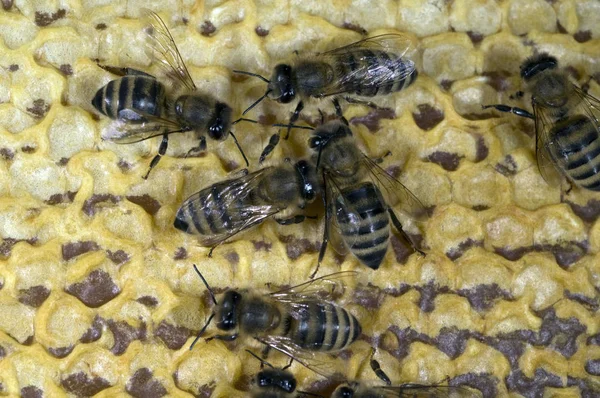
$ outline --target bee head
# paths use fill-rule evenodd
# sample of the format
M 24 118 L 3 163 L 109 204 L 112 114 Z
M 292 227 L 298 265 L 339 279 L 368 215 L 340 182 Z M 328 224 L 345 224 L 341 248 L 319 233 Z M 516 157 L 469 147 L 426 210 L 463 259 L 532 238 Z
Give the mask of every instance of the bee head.
M 554 69 L 558 67 L 558 62 L 556 58 L 546 53 L 542 53 L 529 58 L 525 61 L 521 67 L 521 77 L 526 81 L 528 81 L 541 72 L 550 69 Z
M 269 97 L 276 100 L 281 103 L 288 103 L 294 100 L 296 94 L 292 76 L 292 67 L 286 64 L 279 64 L 274 69 L 268 88 Z
M 226 103 L 217 102 L 216 106 L 215 104 L 214 114 L 208 126 L 208 134 L 211 139 L 220 141 L 225 139 L 228 135 L 231 124 L 231 118 L 232 110 Z
M 354 390 L 350 387 L 346 385 L 337 388 L 332 395 L 332 398 L 352 398 L 354 395 Z
M 256 377 L 257 385 L 262 388 L 275 387 L 285 392 L 289 393 L 293 393 L 296 388 L 296 381 L 293 375 L 288 372 L 277 369 L 265 369 L 258 373 Z
M 241 294 L 234 290 L 228 290 L 225 294 L 218 308 L 217 315 L 217 327 L 221 330 L 231 330 L 235 328 L 237 324 L 237 320 L 239 311 L 239 304 L 241 300 Z
M 316 181 L 315 170 L 306 160 L 302 160 L 296 163 L 295 168 L 299 177 L 301 184 L 302 199 L 306 202 L 310 203 L 315 200 L 316 194 Z

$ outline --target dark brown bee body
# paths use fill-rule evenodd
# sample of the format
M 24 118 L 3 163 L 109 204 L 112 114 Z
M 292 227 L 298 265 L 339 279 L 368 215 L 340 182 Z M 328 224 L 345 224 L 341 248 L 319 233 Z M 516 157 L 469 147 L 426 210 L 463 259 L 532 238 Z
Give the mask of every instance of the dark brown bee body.
M 97 91 L 92 101 L 93 106 L 101 113 L 114 120 L 125 117 L 119 112 L 128 109 L 155 116 L 159 116 L 163 113 L 166 94 L 164 86 L 159 81 L 152 77 L 146 76 L 130 75 L 113 80 Z M 134 123 L 140 119 L 131 118 L 126 121 Z
M 521 68 L 521 75 L 527 86 L 527 90 L 531 95 L 533 114 L 523 109 L 500 104 L 483 106 L 485 108 L 493 108 L 535 120 L 536 138 L 536 155 L 540 172 L 546 181 L 552 185 L 558 185 L 564 176 L 577 186 L 593 191 L 600 191 L 600 122 L 600 100 L 590 95 L 572 82 L 567 71 L 558 67 L 558 59 L 542 52 L 525 61 Z
M 343 349 L 358 338 L 361 333 L 361 327 L 355 317 L 342 308 L 329 303 L 309 302 L 304 302 L 305 307 L 301 312 L 299 319 L 292 319 L 291 326 L 288 334 L 292 340 L 298 344 L 301 348 L 313 351 L 338 351 Z
M 366 182 L 355 186 L 347 188 L 341 191 L 341 197 L 335 198 L 335 215 L 343 238 L 351 252 L 364 264 L 373 269 L 378 269 L 382 262 L 387 252 L 390 235 L 389 215 L 379 190 L 372 182 Z M 358 215 L 360 219 L 355 219 L 346 212 L 347 206 L 351 206 Z M 342 198 L 346 205 L 341 204 Z
M 293 165 L 285 164 L 274 167 L 268 167 L 235 179 L 217 183 L 194 194 L 184 201 L 177 213 L 174 224 L 175 228 L 198 236 L 202 246 L 215 246 L 225 241 L 234 235 L 262 222 L 269 217 L 277 215 L 276 220 L 283 224 L 296 223 L 304 220 L 304 216 L 298 215 L 288 218 L 280 218 L 294 212 L 294 208 L 301 208 L 314 200 L 316 183 L 314 173 L 314 168 L 305 161 L 300 161 Z
M 378 95 L 385 95 L 405 89 L 409 86 L 416 80 L 418 73 L 416 69 L 407 74 L 406 71 L 408 68 L 413 69 L 412 64 L 394 54 L 383 51 L 363 49 L 359 51 L 342 54 L 338 56 L 334 64 L 335 72 L 337 79 L 342 80 L 344 76 L 348 76 L 344 81 L 343 86 L 343 90 L 351 94 L 355 94 L 361 96 L 372 97 Z M 389 71 L 385 83 L 381 85 L 377 84 L 373 84 L 373 79 L 369 76 L 379 73 L 384 70 Z

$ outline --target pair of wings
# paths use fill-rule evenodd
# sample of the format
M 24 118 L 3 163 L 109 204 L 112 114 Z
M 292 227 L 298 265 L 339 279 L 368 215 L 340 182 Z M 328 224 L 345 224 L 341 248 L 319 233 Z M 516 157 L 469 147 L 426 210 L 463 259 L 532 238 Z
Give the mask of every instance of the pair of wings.
M 323 87 L 317 87 L 313 85 L 306 85 L 315 90 L 320 89 L 323 97 L 338 95 L 346 93 L 349 87 L 353 86 L 355 81 L 360 81 L 363 86 L 378 88 L 391 85 L 395 82 L 399 82 L 404 80 L 415 72 L 416 67 L 413 57 L 417 47 L 413 38 L 405 34 L 383 34 L 366 39 L 316 55 L 315 59 L 326 63 L 345 72 L 339 76 L 336 81 L 328 83 Z M 389 58 L 390 62 L 373 62 L 372 51 L 384 51 Z
M 300 319 L 304 317 L 309 305 L 316 302 L 331 301 L 343 293 L 346 285 L 359 274 L 354 271 L 341 271 L 310 280 L 297 286 L 282 289 L 267 295 L 272 299 L 285 305 L 294 319 Z M 292 358 L 297 362 L 320 375 L 329 378 L 336 378 L 336 364 L 334 359 L 330 358 L 322 352 L 316 352 L 301 347 L 287 336 L 270 335 L 265 337 L 255 338 L 260 342 Z M 330 312 L 330 308 L 326 305 L 324 308 L 326 319 L 332 319 L 337 315 Z
M 195 209 L 195 211 L 202 211 L 207 220 L 213 219 L 220 220 L 225 216 L 231 220 L 228 230 L 198 236 L 200 244 L 206 247 L 214 247 L 228 240 L 234 236 L 262 222 L 267 218 L 273 216 L 284 209 L 268 203 L 260 205 L 251 204 L 245 199 L 251 196 L 263 179 L 275 167 L 267 167 L 255 172 L 247 174 L 241 177 L 217 183 L 194 194 L 183 202 L 176 216 L 185 222 L 185 214 L 189 214 L 183 209 Z M 206 206 L 205 203 L 215 200 L 221 204 L 218 208 Z M 190 229 L 189 233 L 198 233 Z M 214 196 L 218 193 L 218 198 Z
M 382 196 L 378 199 L 383 202 L 384 208 L 389 209 L 400 215 L 403 220 L 412 222 L 417 227 L 428 219 L 427 210 L 414 194 L 400 182 L 381 168 L 378 164 L 363 153 L 361 160 L 361 167 L 367 171 L 367 177 L 379 190 Z M 349 249 L 345 243 L 344 234 L 348 237 L 359 234 L 359 227 L 362 217 L 355 207 L 344 196 L 343 191 L 346 187 L 337 180 L 332 172 L 325 170 L 324 173 L 327 209 L 327 223 L 329 230 L 329 241 L 337 252 L 342 255 L 347 254 Z M 336 215 L 336 207 L 341 208 L 350 222 L 350 229 L 346 228 L 348 232 L 342 234 Z M 402 239 L 408 237 L 409 241 L 405 242 L 417 250 L 419 244 L 407 235 L 401 234 Z
M 191 92 L 197 89 L 181 56 L 172 36 L 162 19 L 155 13 L 147 9 L 141 9 L 141 18 L 144 26 L 143 33 L 146 53 L 153 63 L 160 67 L 167 82 L 174 88 L 182 88 Z M 175 132 L 182 132 L 182 126 L 176 121 L 130 109 L 123 109 L 119 114 L 117 119 L 111 125 L 102 138 L 121 144 L 127 144 L 142 141 L 154 137 Z
M 549 185 L 554 186 L 560 185 L 563 176 L 569 178 L 566 172 L 566 164 L 564 159 L 558 159 L 553 156 L 551 152 L 562 152 L 559 147 L 558 151 L 551 149 L 561 144 L 551 135 L 555 117 L 551 114 L 551 110 L 541 105 L 533 99 L 532 102 L 535 123 L 536 139 L 536 156 L 539 170 L 542 176 Z M 595 126 L 596 130 L 600 132 L 600 100 L 586 93 L 579 87 L 573 84 L 572 89 L 581 100 L 578 106 L 570 110 L 571 115 L 582 115 L 587 117 Z

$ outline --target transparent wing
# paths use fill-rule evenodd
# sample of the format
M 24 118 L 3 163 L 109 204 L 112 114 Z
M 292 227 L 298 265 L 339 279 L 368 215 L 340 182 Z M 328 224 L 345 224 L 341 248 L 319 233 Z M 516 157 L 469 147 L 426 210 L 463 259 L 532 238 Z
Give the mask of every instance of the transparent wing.
M 184 224 L 193 225 L 198 225 L 204 220 L 218 220 L 223 223 L 223 231 L 215 232 L 210 228 L 189 228 L 187 232 L 198 235 L 200 244 L 207 247 L 217 245 L 224 242 L 235 235 L 259 223 L 281 211 L 282 209 L 269 204 L 259 205 L 248 203 L 248 198 L 257 187 L 263 176 L 270 168 L 266 168 L 236 179 L 229 180 L 212 185 L 194 194 L 184 201 L 177 213 L 176 218 Z M 205 234 L 200 234 L 198 230 L 209 229 Z
M 326 174 L 325 173 L 326 183 L 326 190 L 325 194 L 327 199 L 328 212 L 325 222 L 327 222 L 329 243 L 339 255 L 345 255 L 350 251 L 343 238 L 336 214 L 336 207 L 349 207 L 342 195 L 340 188 L 335 181 Z M 354 225 L 356 225 L 357 220 L 356 218 Z M 354 214 L 351 210 L 350 214 Z
M 354 86 L 356 81 L 360 81 L 362 85 L 373 88 L 378 87 L 391 86 L 395 83 L 403 81 L 415 72 L 416 64 L 411 58 L 415 56 L 417 45 L 411 36 L 403 34 L 384 34 L 359 41 L 318 55 L 317 57 L 323 59 L 330 64 L 339 68 L 339 79 L 327 89 L 325 96 L 336 95 L 348 91 L 348 87 Z M 385 52 L 383 54 L 376 52 Z
M 427 210 L 416 196 L 398 180 L 389 174 L 370 158 L 363 154 L 362 162 L 364 167 L 368 170 L 371 182 L 378 186 L 387 205 L 401 212 L 403 216 L 411 219 L 417 222 L 422 222 L 426 221 L 428 217 Z
M 196 90 L 196 87 L 192 79 L 172 37 L 167 27 L 161 18 L 155 13 L 147 9 L 143 9 L 141 14 L 145 25 L 144 30 L 148 56 L 162 68 L 167 77 L 171 79 L 176 84 L 182 85 L 190 91 Z
M 549 149 L 557 144 L 551 137 L 549 133 L 552 126 L 551 118 L 546 108 L 539 106 L 533 100 L 533 111 L 535 118 L 536 146 L 536 157 L 539 171 L 546 182 L 551 186 L 558 186 L 561 182 L 561 174 L 566 176 L 564 169 L 561 165 L 559 160 L 553 158 Z
M 309 369 L 322 376 L 329 379 L 334 379 L 338 378 L 336 372 L 337 367 L 335 360 L 325 354 L 321 353 L 308 351 L 295 344 L 290 338 L 281 336 L 271 336 L 256 338 L 256 340 L 288 356 Z
M 130 109 L 124 109 L 119 112 L 118 118 L 110 123 L 108 127 L 102 133 L 102 139 L 114 142 L 120 144 L 126 144 L 138 142 L 154 137 L 175 132 L 182 132 L 180 125 L 174 121 L 143 113 Z
M 345 288 L 346 283 L 356 277 L 358 273 L 354 271 L 342 271 L 310 280 L 299 285 L 294 286 L 276 291 L 269 294 L 272 298 L 283 303 L 293 305 L 299 302 L 303 302 L 311 300 L 332 300 L 338 295 L 342 294 Z

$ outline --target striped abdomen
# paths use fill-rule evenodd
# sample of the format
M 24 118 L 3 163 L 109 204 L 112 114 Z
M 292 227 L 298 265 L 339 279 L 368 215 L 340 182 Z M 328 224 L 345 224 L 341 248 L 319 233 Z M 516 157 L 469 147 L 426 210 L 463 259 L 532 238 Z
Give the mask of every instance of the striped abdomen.
M 344 349 L 358 338 L 362 332 L 361 327 L 356 318 L 344 309 L 340 307 L 327 302 L 307 301 L 308 302 L 298 303 L 304 307 L 299 311 L 299 316 L 291 320 L 290 328 L 288 335 L 294 342 L 304 349 L 312 351 L 335 351 Z
M 98 90 L 92 101 L 93 106 L 101 113 L 112 119 L 118 119 L 120 110 L 129 109 L 156 116 L 160 116 L 163 109 L 165 94 L 164 86 L 154 78 L 146 76 L 125 76 L 121 78 L 113 80 Z
M 345 189 L 341 192 L 345 205 L 338 199 L 335 204 L 335 213 L 341 232 L 342 238 L 349 249 L 362 263 L 373 269 L 378 269 L 382 262 L 387 251 L 390 234 L 389 217 L 386 207 L 382 200 L 380 190 L 373 184 L 369 182 Z
M 244 216 L 243 211 L 238 211 L 244 207 L 248 207 L 252 203 L 246 203 L 250 198 L 240 198 L 231 202 L 231 198 L 227 195 L 231 193 L 234 184 L 230 181 L 226 181 L 222 183 L 215 184 L 198 192 L 183 202 L 177 213 L 174 225 L 176 228 L 185 232 L 195 234 L 206 236 L 212 236 L 221 234 L 225 234 L 230 231 L 236 230 L 246 223 L 247 219 Z M 229 205 L 224 203 L 227 198 Z
M 596 124 L 584 115 L 569 116 L 563 120 L 556 122 L 551 130 L 549 139 L 555 141 L 557 145 L 549 145 L 549 149 L 554 159 L 557 159 L 567 175 L 571 178 L 576 185 L 594 191 L 600 191 L 600 136 Z
M 335 70 L 338 76 L 336 76 L 345 92 L 370 97 L 377 95 L 384 95 L 402 90 L 412 84 L 417 77 L 418 73 L 412 61 L 405 59 L 394 54 L 382 51 L 365 49 L 346 53 L 338 57 L 336 61 Z M 412 73 L 407 72 L 412 68 Z

